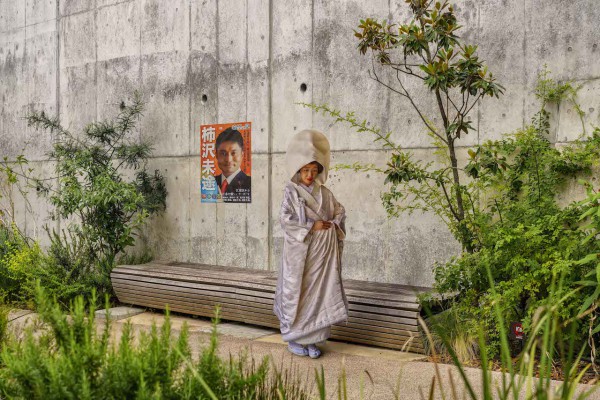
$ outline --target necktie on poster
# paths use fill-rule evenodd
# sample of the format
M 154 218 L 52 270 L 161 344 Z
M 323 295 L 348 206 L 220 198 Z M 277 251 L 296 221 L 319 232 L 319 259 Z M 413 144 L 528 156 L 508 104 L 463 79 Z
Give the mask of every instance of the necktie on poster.
M 225 179 L 222 184 L 221 187 L 221 193 L 225 193 L 227 189 L 228 185 L 228 183 L 227 179 Z

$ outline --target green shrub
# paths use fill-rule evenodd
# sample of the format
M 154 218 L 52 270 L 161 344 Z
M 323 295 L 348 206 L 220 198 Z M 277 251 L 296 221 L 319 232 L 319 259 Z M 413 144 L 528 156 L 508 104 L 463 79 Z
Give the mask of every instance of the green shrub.
M 331 116 L 338 122 L 346 122 L 359 131 L 371 133 L 384 148 L 393 151 L 386 168 L 356 163 L 336 167 L 358 171 L 375 171 L 385 175 L 386 190 L 382 194 L 383 204 L 390 216 L 398 217 L 403 212 L 423 211 L 435 213 L 461 243 L 466 251 L 448 262 L 434 267 L 436 291 L 451 300 L 444 303 L 443 308 L 454 310 L 437 319 L 454 322 L 449 324 L 438 324 L 434 332 L 444 329 L 463 348 L 462 355 L 472 354 L 477 347 L 477 331 L 483 325 L 491 356 L 498 355 L 500 341 L 491 310 L 494 303 L 499 306 L 506 321 L 523 321 L 526 332 L 530 329 L 532 317 L 541 301 L 547 298 L 553 273 L 564 272 L 562 288 L 567 292 L 577 287 L 576 282 L 589 272 L 591 266 L 578 262 L 594 247 L 579 228 L 580 205 L 574 203 L 564 206 L 559 201 L 559 195 L 565 192 L 566 185 L 590 173 L 600 158 L 600 129 L 596 128 L 586 140 L 577 140 L 560 149 L 549 141 L 550 114 L 545 107 L 565 100 L 575 104 L 576 110 L 582 110 L 575 101 L 576 89 L 570 82 L 559 83 L 552 80 L 545 68 L 539 75 L 535 94 L 540 102 L 540 111 L 535 114 L 530 125 L 499 140 L 486 142 L 468 150 L 469 156 L 461 169 L 451 162 L 451 149 L 435 135 L 430 135 L 440 164 L 415 159 L 410 152 L 390 141 L 391 135 L 349 113 L 345 115 L 327 106 L 307 105 Z M 362 44 L 371 36 L 391 27 L 366 20 L 361 26 Z M 561 318 L 567 320 L 578 315 L 583 300 L 578 297 L 561 309 Z M 450 177 L 459 169 L 471 180 L 465 179 L 459 184 Z M 397 46 L 406 46 L 411 35 L 402 30 Z M 491 271 L 497 291 L 492 296 L 486 272 Z M 393 40 L 396 36 L 383 35 L 372 42 Z M 576 333 L 581 343 L 586 336 L 581 326 Z M 453 195 L 454 190 L 461 192 L 463 208 L 458 206 L 458 196 Z M 385 48 L 373 51 L 380 56 L 391 49 Z M 600 296 L 600 289 L 596 292 L 596 301 Z
M 85 127 L 82 135 L 75 135 L 63 128 L 57 118 L 50 118 L 43 112 L 31 112 L 27 118 L 29 126 L 50 131 L 55 139 L 50 157 L 55 166 L 55 176 L 47 179 L 35 178 L 26 158 L 21 155 L 10 161 L 6 158 L 0 161 L 0 198 L 5 202 L 0 207 L 0 292 L 4 292 L 8 302 L 29 306 L 33 303 L 35 281 L 39 280 L 41 285 L 64 306 L 80 294 L 88 298 L 94 290 L 103 298 L 105 294 L 112 295 L 110 275 L 117 256 L 125 254 L 125 249 L 132 245 L 147 216 L 164 210 L 167 195 L 163 177 L 156 171 L 150 174 L 145 166 L 152 147 L 130 136 L 144 107 L 137 93 L 131 106 L 121 103 L 119 115 L 112 121 L 93 122 Z M 47 197 L 53 207 L 52 218 L 68 221 L 66 228 L 59 232 L 47 230 L 51 244 L 47 252 L 43 252 L 35 241 L 24 236 L 15 224 L 13 194 L 18 193 L 24 198 L 28 211 L 27 191 L 24 183 L 35 188 L 38 193 Z
M 597 354 L 596 345 L 600 335 L 600 324 L 598 321 L 600 314 L 598 307 L 600 304 L 600 190 L 596 189 L 589 183 L 585 183 L 587 188 L 587 198 L 580 203 L 582 210 L 580 219 L 585 224 L 580 228 L 585 235 L 584 243 L 587 254 L 577 262 L 578 267 L 586 266 L 589 271 L 581 281 L 577 282 L 582 293 L 583 303 L 578 311 L 578 317 L 587 322 L 587 335 L 590 346 L 590 358 L 596 363 Z
M 26 240 L 15 234 L 12 241 L 5 242 L 3 251 L 4 253 L 0 261 L 0 292 L 9 303 L 31 306 L 34 295 L 36 275 L 44 261 L 45 256 L 37 243 L 29 244 Z
M 110 323 L 106 322 L 100 332 L 96 328 L 94 318 L 96 300 L 92 299 L 86 312 L 82 297 L 78 297 L 72 305 L 70 315 L 65 314 L 57 304 L 49 299 L 42 289 L 38 289 L 37 296 L 40 318 L 48 327 L 47 332 L 37 337 L 30 331 L 23 342 L 9 341 L 1 356 L 3 365 L 0 369 L 0 398 L 51 399 L 112 399 L 116 398 L 165 399 L 308 399 L 308 394 L 300 385 L 298 381 L 276 371 L 270 371 L 267 358 L 258 364 L 248 360 L 244 355 L 237 359 L 222 360 L 217 354 L 217 316 L 213 329 L 210 344 L 202 350 L 198 362 L 190 358 L 187 327 L 176 337 L 172 336 L 168 315 L 161 328 L 153 327 L 149 333 L 140 333 L 139 339 L 135 341 L 131 326 L 125 325 L 118 343 L 110 344 Z
M 591 243 L 585 241 L 585 234 L 578 228 L 582 209 L 576 202 L 562 207 L 556 198 L 567 182 L 589 172 L 600 151 L 600 130 L 596 130 L 588 140 L 575 142 L 562 151 L 557 150 L 533 125 L 499 141 L 487 142 L 473 151 L 467 170 L 484 192 L 473 226 L 478 233 L 479 250 L 471 254 L 466 253 L 435 269 L 435 287 L 438 292 L 457 295 L 450 305 L 464 323 L 457 326 L 474 334 L 482 323 L 488 339 L 491 355 L 498 355 L 500 341 L 493 317 L 493 307 L 499 307 L 507 321 L 523 321 L 526 333 L 531 329 L 532 317 L 542 302 L 548 298 L 553 276 L 560 274 L 563 280 L 561 296 L 578 287 L 577 282 L 591 269 L 578 261 L 589 252 Z M 564 321 L 577 317 L 582 301 L 581 297 L 575 297 L 556 315 Z M 496 291 L 491 293 L 487 270 L 491 272 Z M 581 330 L 575 334 L 580 338 L 586 337 Z
M 64 307 L 68 306 L 70 302 L 80 295 L 91 298 L 92 292 L 98 292 L 103 296 L 111 293 L 111 289 L 108 270 L 101 269 L 101 264 L 95 263 L 85 252 L 81 252 L 78 239 L 74 236 L 69 242 L 57 236 L 54 237 L 48 253 L 44 253 L 37 242 L 33 242 L 21 236 L 17 230 L 10 234 L 4 233 L 5 239 L 1 248 L 3 254 L 0 260 L 0 292 L 7 303 L 18 306 L 33 308 L 35 303 L 36 282 L 39 282 L 48 294 Z
M 163 178 L 157 170 L 152 173 L 148 172 L 146 164 L 152 150 L 150 145 L 131 135 L 143 110 L 143 102 L 136 93 L 132 104 L 121 103 L 119 114 L 111 121 L 92 122 L 85 127 L 81 135 L 75 135 L 62 127 L 58 119 L 49 117 L 43 112 L 32 112 L 27 117 L 28 125 L 40 129 L 49 130 L 55 138 L 50 156 L 55 162 L 55 169 L 58 185 L 54 187 L 40 180 L 34 182 L 38 191 L 47 195 L 50 202 L 54 207 L 54 217 L 74 221 L 68 226 L 71 234 L 79 236 L 80 244 L 87 247 L 88 254 L 94 260 L 109 268 L 113 265 L 118 254 L 133 244 L 138 231 L 149 215 L 165 210 L 166 204 L 166 187 Z
M 8 315 L 9 309 L 4 303 L 4 299 L 0 296 L 0 353 L 2 350 L 5 342 L 7 338 L 8 324 Z M 0 361 L 0 367 L 2 365 Z
M 55 297 L 63 306 L 68 306 L 70 302 L 80 295 L 91 300 L 93 291 L 97 294 L 96 298 L 101 299 L 107 295 L 112 296 L 112 286 L 110 280 L 110 272 L 113 266 L 107 259 L 96 260 L 90 251 L 85 239 L 69 231 L 63 232 L 61 236 L 56 232 L 50 232 L 51 244 L 47 253 L 47 261 L 38 274 L 41 284 L 51 296 Z

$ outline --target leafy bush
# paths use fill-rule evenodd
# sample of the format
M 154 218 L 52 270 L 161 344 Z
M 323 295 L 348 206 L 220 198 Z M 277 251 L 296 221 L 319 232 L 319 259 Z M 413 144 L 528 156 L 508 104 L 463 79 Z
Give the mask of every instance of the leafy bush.
M 26 158 L 21 155 L 11 162 L 5 158 L 0 164 L 0 197 L 4 202 L 0 207 L 0 290 L 6 293 L 7 301 L 30 305 L 34 297 L 34 285 L 36 280 L 64 306 L 78 295 L 90 296 L 93 289 L 102 296 L 112 293 L 110 274 L 117 256 L 126 254 L 125 249 L 134 243 L 134 238 L 148 216 L 164 210 L 167 195 L 163 177 L 156 170 L 152 175 L 147 171 L 146 163 L 151 151 L 150 145 L 133 138 L 131 133 L 143 109 L 142 100 L 136 95 L 132 105 L 121 103 L 119 115 L 112 121 L 95 122 L 86 126 L 82 135 L 75 135 L 64 129 L 56 118 L 50 118 L 43 112 L 32 112 L 27 118 L 29 126 L 50 130 L 55 139 L 50 157 L 55 165 L 55 176 L 47 179 L 35 178 Z M 53 207 L 52 218 L 67 221 L 67 227 L 59 232 L 46 229 L 51 244 L 46 254 L 35 242 L 20 231 L 14 220 L 14 194 L 18 192 L 27 201 L 27 191 L 23 183 L 33 186 L 39 194 L 46 196 Z M 59 182 L 55 187 L 51 182 Z
M 58 186 L 54 188 L 39 180 L 35 181 L 38 191 L 47 194 L 51 203 L 55 208 L 55 217 L 74 219 L 78 222 L 69 225 L 73 234 L 79 235 L 84 244 L 88 246 L 90 255 L 94 259 L 112 265 L 117 255 L 127 247 L 133 245 L 136 232 L 150 214 L 164 210 L 167 193 L 163 177 L 156 171 L 150 175 L 146 168 L 146 162 L 151 153 L 151 145 L 130 137 L 137 120 L 142 114 L 143 104 L 137 93 L 132 104 L 121 103 L 120 112 L 114 121 L 93 122 L 85 126 L 82 136 L 76 136 L 62 127 L 57 118 L 50 118 L 43 112 L 33 112 L 27 116 L 28 125 L 36 128 L 49 130 L 56 139 L 50 157 L 56 161 L 56 171 Z M 128 181 L 125 176 L 126 170 L 134 170 L 134 180 Z
M 105 295 L 112 296 L 112 286 L 110 280 L 110 275 L 113 265 L 106 259 L 95 260 L 90 253 L 85 238 L 81 238 L 69 231 L 62 231 L 62 235 L 55 232 L 49 232 L 51 239 L 51 244 L 47 252 L 46 262 L 38 272 L 37 277 L 50 296 L 54 296 L 63 306 L 68 306 L 70 301 L 81 295 L 89 299 L 94 291 L 98 294 L 97 298 L 104 298 Z
M 258 364 L 249 361 L 245 358 L 223 360 L 217 356 L 217 317 L 214 323 L 210 344 L 202 350 L 199 361 L 191 360 L 186 326 L 176 338 L 172 336 L 168 315 L 162 327 L 153 326 L 149 333 L 142 333 L 135 344 L 131 326 L 126 324 L 118 343 L 110 345 L 110 324 L 107 320 L 100 332 L 96 329 L 94 316 L 96 300 L 92 299 L 86 313 L 82 296 L 75 299 L 69 316 L 39 288 L 37 293 L 39 317 L 48 327 L 47 333 L 37 337 L 30 331 L 23 342 L 9 342 L 2 354 L 3 367 L 0 367 L 0 398 L 57 399 L 73 398 L 80 399 L 147 398 L 160 399 L 309 399 L 308 395 L 296 379 L 287 379 L 285 375 L 270 371 L 267 359 Z
M 591 184 L 586 183 L 587 189 L 587 198 L 580 203 L 582 210 L 580 220 L 585 222 L 581 229 L 586 234 L 584 242 L 587 254 L 576 263 L 581 266 L 586 265 L 590 270 L 581 281 L 577 282 L 582 290 L 583 294 L 583 303 L 579 310 L 579 318 L 584 318 L 589 321 L 588 338 L 588 342 L 590 346 L 591 358 L 595 362 L 597 354 L 596 344 L 600 331 L 600 325 L 597 320 L 600 315 L 598 308 L 600 304 L 600 190 L 595 189 Z
M 451 305 L 473 333 L 482 321 L 492 349 L 498 349 L 499 337 L 492 316 L 492 307 L 499 306 L 508 321 L 523 321 L 525 330 L 530 331 L 533 315 L 543 301 L 548 298 L 552 279 L 558 273 L 563 277 L 562 289 L 566 293 L 574 289 L 577 281 L 589 271 L 588 267 L 578 261 L 589 252 L 590 243 L 584 241 L 585 235 L 579 228 L 581 209 L 577 202 L 561 207 L 556 198 L 568 180 L 589 172 L 600 151 L 600 130 L 596 130 L 588 140 L 575 142 L 562 151 L 557 150 L 534 125 L 498 141 L 487 142 L 470 154 L 472 158 L 467 170 L 484 193 L 473 226 L 477 234 L 479 251 L 470 254 L 466 253 L 435 269 L 435 288 L 441 293 L 458 294 Z M 577 296 L 560 309 L 559 317 L 565 321 L 577 316 L 582 300 Z M 495 294 L 491 292 L 487 273 L 489 269 L 496 287 Z
M 11 233 L 7 233 L 5 229 L 4 235 L 5 239 L 3 246 L 3 254 L 0 260 L 0 293 L 7 302 L 27 305 L 31 305 L 32 296 L 35 286 L 36 273 L 43 262 L 44 255 L 37 243 L 30 244 L 15 230 Z
M 500 338 L 491 308 L 498 305 L 507 321 L 523 321 L 525 330 L 530 332 L 532 318 L 540 303 L 548 297 L 551 280 L 555 273 L 563 272 L 563 290 L 567 293 L 578 286 L 577 281 L 591 270 L 588 264 L 579 261 L 595 247 L 579 228 L 579 220 L 582 210 L 578 204 L 561 205 L 557 198 L 568 183 L 589 174 L 600 157 L 600 129 L 596 128 L 587 140 L 578 140 L 558 150 L 548 139 L 550 126 L 548 106 L 566 100 L 572 102 L 580 110 L 575 100 L 576 89 L 570 82 L 556 83 L 545 68 L 540 74 L 535 93 L 541 104 L 530 125 L 497 141 L 490 141 L 469 150 L 469 158 L 462 169 L 469 181 L 458 184 L 452 181 L 450 171 L 457 168 L 452 161 L 451 149 L 435 135 L 430 135 L 442 165 L 439 169 L 432 169 L 433 162 L 425 163 L 392 142 L 390 136 L 371 124 L 356 118 L 353 113 L 343 114 L 327 106 L 308 105 L 314 109 L 330 115 L 338 122 L 347 122 L 358 131 L 371 133 L 387 149 L 393 150 L 387 168 L 358 164 L 337 166 L 358 171 L 376 171 L 385 175 L 386 191 L 382 195 L 383 204 L 390 216 L 398 216 L 401 212 L 430 211 L 436 213 L 467 251 L 446 263 L 435 267 L 435 289 L 442 294 L 453 298 L 442 306 L 453 310 L 431 320 L 434 334 L 440 333 L 456 339 L 449 341 L 462 348 L 461 358 L 474 353 L 478 346 L 476 333 L 483 326 L 491 356 L 499 355 Z M 579 296 L 559 310 L 564 322 L 578 315 L 583 301 Z M 371 22 L 363 23 L 361 40 L 365 40 L 365 30 L 389 29 Z M 463 195 L 463 213 L 459 213 L 458 198 L 448 188 L 453 187 Z M 486 272 L 489 268 L 497 291 L 492 295 Z M 575 334 L 581 340 L 587 336 L 581 327 Z M 600 295 L 599 288 L 591 301 L 595 305 Z M 397 45 L 408 43 L 406 38 Z M 399 36 L 410 35 L 404 31 Z
M 31 308 L 35 306 L 36 282 L 39 282 L 49 295 L 66 308 L 77 295 L 91 296 L 92 292 L 97 291 L 103 294 L 110 294 L 109 271 L 103 270 L 92 262 L 89 258 L 81 255 L 81 251 L 78 247 L 79 242 L 77 238 L 72 238 L 69 243 L 60 238 L 53 238 L 51 247 L 46 254 L 38 244 L 24 237 L 14 228 L 12 232 L 0 228 L 0 253 L 0 296 L 9 304 Z

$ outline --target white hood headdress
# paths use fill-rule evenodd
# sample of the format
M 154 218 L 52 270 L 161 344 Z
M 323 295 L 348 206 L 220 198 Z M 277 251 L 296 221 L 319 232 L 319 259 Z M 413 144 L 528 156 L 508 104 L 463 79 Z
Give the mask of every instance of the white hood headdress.
M 288 176 L 293 180 L 299 170 L 305 165 L 315 161 L 323 166 L 323 170 L 318 175 L 315 181 L 320 184 L 324 184 L 327 180 L 330 161 L 330 146 L 327 137 L 321 132 L 314 130 L 303 130 L 292 137 L 287 148 L 286 161 Z

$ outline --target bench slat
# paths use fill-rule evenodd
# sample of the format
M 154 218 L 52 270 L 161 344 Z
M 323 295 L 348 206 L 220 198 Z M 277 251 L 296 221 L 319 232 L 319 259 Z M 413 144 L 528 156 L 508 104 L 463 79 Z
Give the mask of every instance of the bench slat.
M 397 334 L 392 337 L 372 331 L 360 333 L 360 328 L 354 331 L 339 325 L 332 326 L 332 339 L 355 339 L 368 340 L 369 343 L 384 347 L 390 347 L 386 344 L 392 345 L 399 349 L 406 341 L 410 340 L 414 342 L 416 347 L 422 347 L 422 345 L 417 337 L 406 332 Z M 209 317 L 214 315 L 214 307 L 201 305 L 192 306 L 176 301 L 152 297 L 147 297 L 143 299 L 132 294 L 130 299 L 134 300 L 134 304 L 141 304 L 145 306 L 160 309 L 165 309 L 167 305 L 171 311 L 180 312 L 202 316 Z M 267 315 L 233 311 L 229 309 L 222 308 L 220 314 L 222 319 L 231 320 L 278 329 L 279 327 L 279 322 L 276 317 Z
M 208 317 L 213 317 L 216 305 L 220 306 L 222 319 L 236 321 L 279 329 L 279 322 L 272 310 L 277 274 L 272 271 L 215 266 L 203 264 L 153 262 L 142 265 L 126 265 L 115 268 L 111 274 L 114 290 L 121 302 L 131 304 L 162 309 L 168 307 L 173 311 Z M 350 280 L 343 280 L 350 308 L 348 321 L 332 326 L 332 338 L 352 342 L 414 352 L 425 352 L 417 321 L 420 308 L 416 297 L 428 288 Z
M 153 278 L 145 278 L 147 282 L 141 281 L 139 277 L 136 279 L 123 279 L 120 274 L 113 274 L 113 281 L 121 287 L 128 285 L 147 287 L 158 287 L 160 283 L 165 287 L 191 288 L 198 293 L 204 293 L 211 294 L 215 296 L 231 296 L 236 295 L 254 296 L 257 300 L 266 298 L 272 304 L 274 293 L 256 292 L 231 287 L 223 288 L 224 287 L 179 282 Z M 381 314 L 399 317 L 403 317 L 416 319 L 418 313 L 414 311 L 398 309 L 394 309 L 387 307 L 378 307 L 366 306 L 354 303 L 351 297 L 349 299 L 349 306 L 350 310 L 365 311 L 373 316 Z M 158 285 L 152 286 L 152 282 Z
M 195 293 L 191 293 L 173 292 L 168 289 L 158 288 L 153 288 L 152 292 L 148 293 L 148 297 L 156 297 L 166 300 L 180 300 L 194 304 L 205 305 L 214 308 L 218 304 L 224 309 L 237 308 L 244 309 L 248 308 L 253 311 L 262 313 L 268 316 L 272 316 L 272 304 L 270 305 L 255 303 L 244 300 L 240 300 L 203 295 Z M 355 326 L 364 326 L 368 329 L 373 330 L 391 333 L 400 330 L 418 332 L 417 326 L 408 324 L 398 323 L 392 323 L 375 319 L 367 319 L 350 316 L 348 320 L 350 325 Z M 148 286 L 143 286 L 137 287 L 133 285 L 128 286 L 116 281 L 113 284 L 120 293 L 134 294 L 144 290 Z
M 220 303 L 223 307 L 236 307 L 237 304 L 242 308 L 249 308 L 258 312 L 262 312 L 268 315 L 272 315 L 272 304 L 256 303 L 246 300 L 238 300 L 234 298 L 225 298 L 204 294 L 189 292 L 176 292 L 164 287 L 155 287 L 149 288 L 149 284 L 141 285 L 132 285 L 124 284 L 120 281 L 115 280 L 113 284 L 116 290 L 120 293 L 136 293 L 143 292 L 150 296 L 159 295 L 171 299 L 188 301 L 192 304 L 207 304 L 213 306 Z M 357 318 L 351 315 L 350 316 L 351 321 L 355 320 L 363 325 L 380 326 L 395 329 L 404 329 L 414 331 L 418 330 L 416 325 L 411 325 L 410 322 L 415 321 L 409 319 L 393 321 L 396 323 L 385 321 L 380 321 L 377 314 L 370 314 L 368 318 Z
M 203 285 L 204 287 L 197 285 L 192 286 L 168 284 L 164 281 L 156 282 L 159 280 L 146 281 L 135 279 L 122 279 L 120 276 L 113 279 L 113 284 L 117 284 L 122 287 L 129 286 L 127 285 L 174 291 L 174 292 L 189 293 L 207 293 L 215 297 L 235 299 L 251 301 L 251 302 L 264 304 L 271 308 L 273 304 L 273 296 L 268 297 L 268 298 L 257 296 L 252 292 L 241 290 L 230 292 L 211 290 L 211 287 L 207 285 Z
M 266 271 L 261 274 L 254 274 L 235 272 L 228 272 L 225 276 L 228 283 L 232 285 L 253 286 L 252 283 L 262 287 L 275 288 L 277 276 L 275 272 Z M 193 280 L 202 279 L 208 281 L 216 280 L 223 283 L 224 274 L 220 271 L 197 271 L 193 268 L 184 268 L 176 266 L 169 266 L 168 273 L 174 275 L 180 275 L 179 279 L 186 280 L 193 278 Z M 386 300 L 392 300 L 402 302 L 416 303 L 416 295 L 420 292 L 405 286 L 403 286 L 394 291 L 384 288 L 375 292 L 380 293 L 386 293 Z M 364 282 L 349 280 L 344 282 L 344 287 L 347 293 L 359 297 L 372 298 L 375 289 L 372 282 Z M 127 272 L 133 275 L 140 274 L 144 276 L 153 275 L 156 273 L 165 273 L 163 264 L 154 266 L 142 268 L 142 266 L 119 266 L 119 273 Z
M 137 281 L 145 281 L 159 283 L 167 283 L 170 285 L 186 287 L 185 283 L 196 285 L 195 287 L 199 289 L 205 288 L 209 290 L 216 290 L 221 292 L 234 291 L 238 289 L 246 290 L 251 288 L 254 292 L 250 295 L 266 298 L 272 300 L 274 295 L 275 288 L 273 287 L 268 291 L 261 288 L 256 290 L 256 284 L 252 284 L 247 287 L 234 285 L 223 285 L 223 278 L 219 279 L 206 279 L 199 277 L 194 277 L 194 279 L 176 279 L 170 278 L 168 274 L 147 272 L 140 274 L 125 274 L 125 271 L 120 270 L 112 273 L 113 279 L 117 279 Z M 365 297 L 355 297 L 353 291 L 346 290 L 347 298 L 350 303 L 361 303 L 367 305 L 384 306 L 389 309 L 410 310 L 414 310 L 415 312 L 419 309 L 419 305 L 415 303 L 397 302 L 380 299 L 368 299 Z M 197 286 L 198 282 L 204 282 L 203 286 Z

